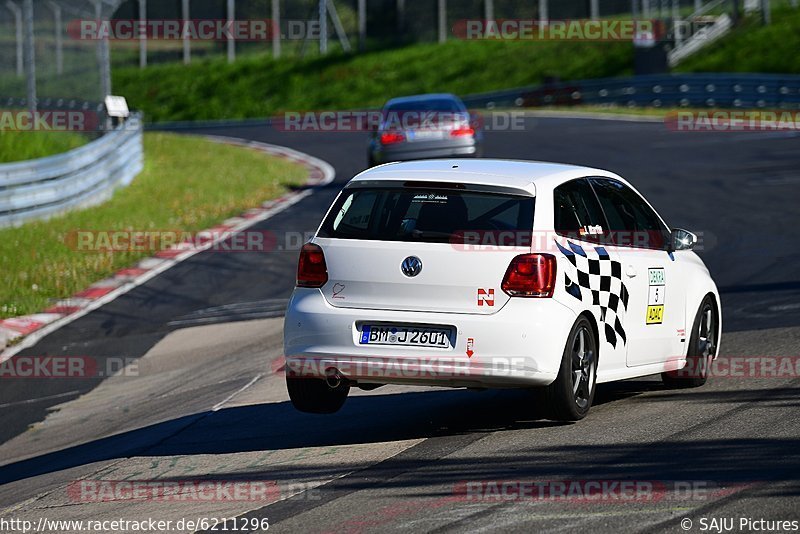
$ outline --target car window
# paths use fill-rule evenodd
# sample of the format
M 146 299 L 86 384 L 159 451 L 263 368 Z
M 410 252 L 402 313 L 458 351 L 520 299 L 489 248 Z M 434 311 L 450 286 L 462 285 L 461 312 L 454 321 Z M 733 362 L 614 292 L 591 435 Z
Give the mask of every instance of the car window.
M 494 232 L 510 232 L 511 236 L 504 236 L 504 244 L 511 246 L 529 246 L 533 226 L 534 198 L 507 194 L 445 189 L 403 187 L 399 188 L 359 188 L 343 191 L 320 229 L 320 237 L 422 242 L 460 242 L 474 243 L 475 233 Z
M 458 101 L 448 98 L 434 98 L 436 99 L 405 101 L 389 104 L 386 108 L 385 112 L 426 112 L 430 111 L 439 112 L 447 112 L 456 113 L 466 111 L 466 108 Z
M 366 192 L 361 195 L 351 195 L 337 212 L 333 224 L 334 228 L 344 231 L 367 231 L 372 211 L 377 193 L 373 192 Z
M 665 249 L 668 242 L 669 231 L 652 208 L 634 190 L 620 182 L 609 178 L 591 178 L 591 183 L 600 201 L 609 225 L 610 234 L 609 239 L 612 244 L 623 246 L 631 246 L 640 248 Z
M 578 179 L 563 184 L 554 190 L 554 229 L 559 235 L 592 241 L 600 241 L 605 234 L 606 224 L 601 207 L 589 183 L 584 179 Z

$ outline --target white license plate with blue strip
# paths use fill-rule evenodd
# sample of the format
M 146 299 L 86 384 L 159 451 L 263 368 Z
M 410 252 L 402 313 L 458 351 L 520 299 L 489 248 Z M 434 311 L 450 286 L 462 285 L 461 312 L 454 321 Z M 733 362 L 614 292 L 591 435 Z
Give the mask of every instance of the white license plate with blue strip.
M 406 325 L 372 325 L 364 324 L 361 328 L 359 341 L 360 345 L 383 345 L 406 346 L 417 346 L 443 348 L 451 348 L 455 342 L 453 330 L 449 328 L 426 327 Z

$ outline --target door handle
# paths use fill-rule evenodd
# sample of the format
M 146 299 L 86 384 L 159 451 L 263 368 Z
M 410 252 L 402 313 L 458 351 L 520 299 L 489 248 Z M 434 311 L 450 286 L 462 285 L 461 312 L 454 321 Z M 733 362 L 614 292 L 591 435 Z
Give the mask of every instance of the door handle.
M 632 278 L 636 276 L 637 272 L 634 266 L 632 265 L 628 265 L 626 269 L 626 275 L 630 278 Z

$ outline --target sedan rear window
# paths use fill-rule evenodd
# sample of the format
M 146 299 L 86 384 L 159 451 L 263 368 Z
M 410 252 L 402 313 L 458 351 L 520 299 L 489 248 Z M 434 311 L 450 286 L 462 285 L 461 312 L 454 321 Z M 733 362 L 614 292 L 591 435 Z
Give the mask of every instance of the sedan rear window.
M 431 111 L 436 112 L 452 112 L 450 113 L 466 112 L 466 108 L 453 99 L 438 98 L 440 99 L 419 100 L 409 101 L 403 101 L 388 105 L 385 112 L 427 112 Z
M 504 194 L 447 189 L 405 188 L 360 188 L 345 190 L 339 197 L 323 224 L 319 233 L 320 237 L 348 239 L 444 243 L 464 242 L 474 238 L 476 232 L 513 232 L 513 241 L 504 244 L 519 246 L 529 246 L 533 224 L 534 197 Z

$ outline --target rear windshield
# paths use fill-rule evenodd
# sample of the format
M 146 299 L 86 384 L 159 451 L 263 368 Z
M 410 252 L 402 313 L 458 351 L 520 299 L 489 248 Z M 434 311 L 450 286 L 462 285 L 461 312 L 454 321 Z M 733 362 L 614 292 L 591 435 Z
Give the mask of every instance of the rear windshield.
M 534 197 L 445 189 L 405 188 L 362 188 L 346 190 L 342 192 L 323 224 L 319 233 L 319 237 L 368 240 L 453 243 L 473 239 L 477 232 L 513 232 L 513 242 L 508 242 L 507 236 L 504 244 L 522 246 L 529 245 L 533 225 Z
M 449 112 L 456 113 L 466 111 L 456 100 L 440 98 L 442 99 L 436 99 L 412 101 L 404 101 L 388 105 L 385 110 L 387 112 L 426 112 L 430 111 L 441 112 Z

